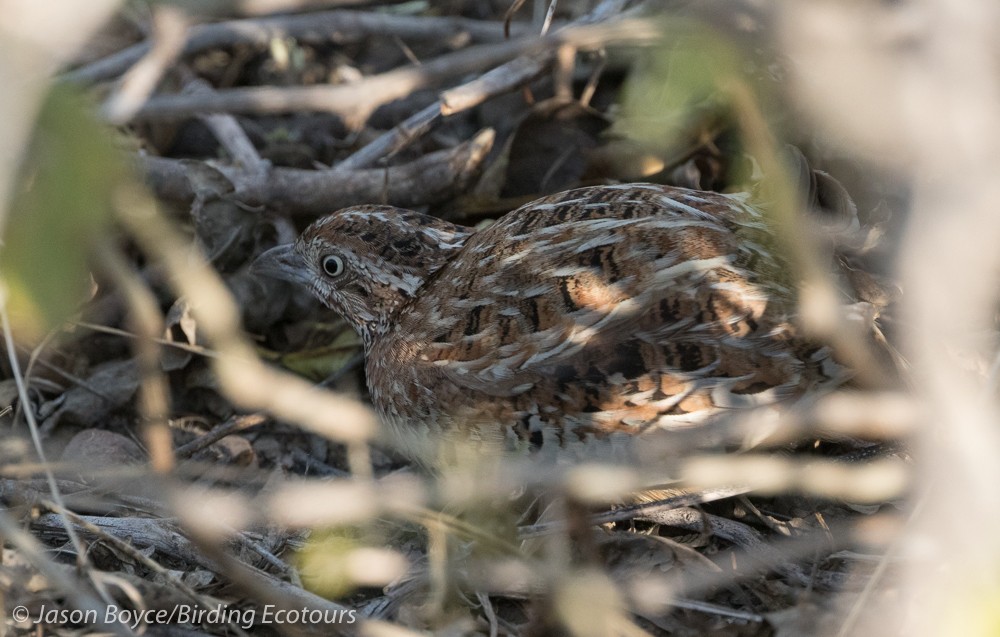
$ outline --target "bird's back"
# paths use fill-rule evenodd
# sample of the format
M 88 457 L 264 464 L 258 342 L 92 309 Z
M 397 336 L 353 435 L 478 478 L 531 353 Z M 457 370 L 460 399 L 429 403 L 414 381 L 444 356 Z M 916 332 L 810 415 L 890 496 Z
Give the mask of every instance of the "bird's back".
M 788 319 L 794 302 L 786 268 L 770 244 L 771 236 L 759 213 L 731 196 L 646 184 L 577 189 L 542 199 L 514 211 L 469 238 L 456 256 L 429 279 L 414 300 L 400 311 L 395 327 L 369 353 L 368 367 L 374 402 L 386 419 L 401 429 L 471 431 L 516 446 L 560 448 L 614 435 L 697 424 L 722 411 L 792 398 L 840 374 L 826 351 L 797 339 Z

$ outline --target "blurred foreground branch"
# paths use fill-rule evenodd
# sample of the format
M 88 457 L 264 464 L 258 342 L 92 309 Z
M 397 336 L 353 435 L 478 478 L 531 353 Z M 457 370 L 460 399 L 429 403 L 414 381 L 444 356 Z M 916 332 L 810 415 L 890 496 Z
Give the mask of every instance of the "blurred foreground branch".
M 799 59 L 795 83 L 816 121 L 851 151 L 892 169 L 913 187 L 914 201 L 902 251 L 906 346 L 913 365 L 914 394 L 925 402 L 917 452 L 923 505 L 910 530 L 907 545 L 928 547 L 910 563 L 908 585 L 915 601 L 897 617 L 906 635 L 993 634 L 996 624 L 993 603 L 1000 594 L 996 565 L 1000 560 L 1000 509 L 992 505 L 1000 479 L 1000 430 L 996 397 L 985 392 L 986 378 L 972 373 L 970 366 L 989 367 L 996 346 L 995 319 L 997 288 L 1000 193 L 996 180 L 1000 165 L 1000 8 L 994 3 L 968 0 L 882 5 L 847 5 L 831 2 L 786 7 L 784 37 L 789 53 Z M 869 634 L 884 634 L 884 614 L 874 613 L 883 621 L 868 625 Z

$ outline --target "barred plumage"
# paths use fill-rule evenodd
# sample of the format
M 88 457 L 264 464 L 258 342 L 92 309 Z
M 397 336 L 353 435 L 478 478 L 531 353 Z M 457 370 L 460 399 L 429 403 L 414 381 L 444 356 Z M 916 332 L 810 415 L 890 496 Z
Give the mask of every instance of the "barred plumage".
M 517 209 L 479 232 L 411 211 L 382 206 L 363 206 L 341 210 L 309 226 L 293 246 L 280 246 L 261 256 L 256 267 L 264 273 L 306 284 L 319 299 L 342 314 L 364 339 L 370 396 L 383 421 L 400 431 L 480 437 L 517 447 L 562 448 L 618 435 L 693 425 L 723 411 L 794 398 L 821 384 L 841 381 L 845 372 L 830 359 L 829 352 L 798 338 L 789 318 L 794 308 L 794 290 L 763 217 L 739 197 L 645 183 L 577 189 L 544 198 Z

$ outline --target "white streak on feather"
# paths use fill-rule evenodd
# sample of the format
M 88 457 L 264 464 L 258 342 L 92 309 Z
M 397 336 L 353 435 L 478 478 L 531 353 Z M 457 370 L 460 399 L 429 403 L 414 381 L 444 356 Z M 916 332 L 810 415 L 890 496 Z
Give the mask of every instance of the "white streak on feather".
M 483 307 L 495 304 L 495 299 L 488 297 L 478 297 L 476 298 L 456 299 L 449 305 L 453 308 L 462 309 L 472 309 L 478 307 Z
M 664 206 L 689 213 L 700 219 L 712 219 L 713 216 L 704 211 L 683 203 L 664 194 L 659 197 L 660 201 Z
M 511 265 L 516 263 L 531 255 L 533 249 L 527 248 L 502 258 L 501 263 L 505 265 Z
M 539 347 L 540 351 L 526 360 L 521 367 L 525 368 L 560 354 L 571 355 L 583 347 L 608 324 L 624 316 L 631 316 L 642 309 L 642 304 L 635 299 L 626 299 L 615 305 L 613 309 L 595 322 L 588 326 L 581 326 L 578 322 L 567 335 L 563 336 L 560 343 L 554 347 Z M 600 312 L 589 312 L 579 318 L 601 316 Z
M 720 256 L 707 259 L 693 259 L 682 262 L 669 267 L 659 267 L 658 264 L 666 259 L 659 259 L 653 263 L 656 268 L 656 272 L 653 278 L 657 284 L 662 284 L 689 273 L 707 273 L 714 269 L 728 266 L 731 261 L 731 256 Z
M 577 254 L 591 249 L 608 245 L 614 245 L 620 243 L 623 238 L 621 235 L 611 234 L 610 234 L 596 236 L 582 243 L 573 249 L 573 253 Z
M 575 265 L 571 266 L 566 266 L 558 268 L 555 268 L 549 271 L 548 275 L 552 277 L 572 277 L 589 272 L 592 268 L 585 266 L 578 266 Z

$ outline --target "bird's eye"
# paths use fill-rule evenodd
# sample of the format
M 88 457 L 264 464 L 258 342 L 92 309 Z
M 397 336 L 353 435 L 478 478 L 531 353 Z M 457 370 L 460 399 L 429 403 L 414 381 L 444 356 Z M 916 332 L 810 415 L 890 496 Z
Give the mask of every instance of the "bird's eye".
M 321 265 L 325 274 L 331 277 L 336 277 L 341 275 L 344 270 L 344 265 L 343 261 L 340 257 L 333 255 L 329 255 L 322 258 Z

